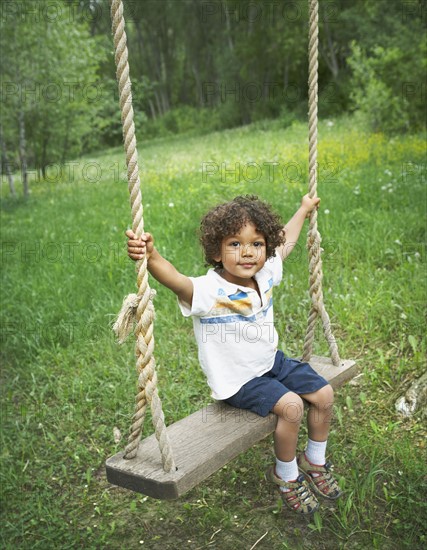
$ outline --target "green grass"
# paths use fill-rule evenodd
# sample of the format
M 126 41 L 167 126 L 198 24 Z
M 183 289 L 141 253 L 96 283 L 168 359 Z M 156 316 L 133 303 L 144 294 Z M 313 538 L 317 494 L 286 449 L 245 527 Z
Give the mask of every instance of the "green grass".
M 53 167 L 48 182 L 31 181 L 32 194 L 28 202 L 10 200 L 3 184 L 2 219 L 2 502 L 2 544 L 4 548 L 203 548 L 248 549 L 266 532 L 256 548 L 424 548 L 425 544 L 425 431 L 419 418 L 403 420 L 394 411 L 394 401 L 425 368 L 425 151 L 422 136 L 390 138 L 366 134 L 344 119 L 321 124 L 319 160 L 320 228 L 323 239 L 325 301 L 339 341 L 341 356 L 357 358 L 364 376 L 337 392 L 336 413 L 328 449 L 347 495 L 333 507 L 324 507 L 309 524 L 280 511 L 276 492 L 264 481 L 264 472 L 273 457 L 270 437 L 245 453 L 176 502 L 161 502 L 108 485 L 104 473 L 104 460 L 123 446 L 114 443 L 113 426 L 127 434 L 133 407 L 136 379 L 132 339 L 119 348 L 109 328 L 124 296 L 135 289 L 135 269 L 126 256 L 124 231 L 130 222 L 129 201 L 121 149 L 76 161 L 73 179 L 69 164 L 62 179 L 55 179 Z M 155 234 L 157 246 L 182 272 L 196 276 L 206 272 L 196 236 L 199 218 L 211 205 L 241 193 L 254 193 L 271 202 L 287 221 L 306 192 L 306 128 L 298 123 L 283 131 L 276 123 L 260 124 L 201 137 L 179 137 L 140 144 L 146 229 Z M 209 403 L 209 392 L 198 364 L 191 323 L 180 316 L 174 295 L 151 281 L 156 290 L 156 352 L 161 396 L 168 424 Z M 291 356 L 301 352 L 309 304 L 305 238 L 286 263 L 284 283 L 276 293 L 275 315 L 283 349 Z M 319 327 L 315 353 L 328 353 Z M 219 171 L 208 178 L 202 167 L 204 162 Z M 222 162 L 229 171 L 240 163 L 241 173 L 220 172 Z M 143 432 L 152 432 L 149 417 Z

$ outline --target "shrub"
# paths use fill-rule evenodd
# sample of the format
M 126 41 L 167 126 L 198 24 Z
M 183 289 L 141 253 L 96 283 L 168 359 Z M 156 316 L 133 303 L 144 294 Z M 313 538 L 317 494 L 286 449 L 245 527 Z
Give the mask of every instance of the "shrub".
M 362 49 L 357 43 L 353 42 L 351 46 L 352 56 L 347 60 L 353 72 L 350 95 L 355 108 L 371 130 L 375 131 L 394 132 L 407 131 L 411 129 L 418 129 L 424 120 L 424 105 L 421 91 L 424 85 L 424 68 L 426 64 L 422 51 L 426 46 L 418 48 L 416 53 L 404 51 L 398 47 L 385 48 L 377 46 L 368 52 Z M 419 86 L 419 92 L 411 97 L 407 92 Z

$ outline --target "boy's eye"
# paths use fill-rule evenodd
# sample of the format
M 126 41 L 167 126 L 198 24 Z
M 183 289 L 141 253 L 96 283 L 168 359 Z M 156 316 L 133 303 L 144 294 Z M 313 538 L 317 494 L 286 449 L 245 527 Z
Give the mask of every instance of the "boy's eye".
M 264 246 L 264 242 L 258 241 L 260 242 L 255 242 L 254 245 L 254 247 L 260 247 Z
M 234 241 L 230 243 L 229 242 L 229 246 L 236 247 L 240 246 L 240 243 L 238 241 Z

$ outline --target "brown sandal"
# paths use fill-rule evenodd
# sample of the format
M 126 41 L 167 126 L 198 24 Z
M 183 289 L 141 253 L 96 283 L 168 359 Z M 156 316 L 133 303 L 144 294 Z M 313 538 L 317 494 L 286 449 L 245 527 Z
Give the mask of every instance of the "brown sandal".
M 295 481 L 286 482 L 277 476 L 273 465 L 267 473 L 268 479 L 280 487 L 284 487 L 290 489 L 290 490 L 286 492 L 280 491 L 283 502 L 292 511 L 302 514 L 313 514 L 318 509 L 319 505 L 317 499 L 311 490 L 305 479 L 303 474 L 300 474 Z
M 311 487 L 315 492 L 317 494 L 323 497 L 331 500 L 335 500 L 341 496 L 342 492 L 336 480 L 331 473 L 333 466 L 328 462 L 323 465 L 316 465 L 309 462 L 304 452 L 297 457 L 298 466 L 305 476 Z

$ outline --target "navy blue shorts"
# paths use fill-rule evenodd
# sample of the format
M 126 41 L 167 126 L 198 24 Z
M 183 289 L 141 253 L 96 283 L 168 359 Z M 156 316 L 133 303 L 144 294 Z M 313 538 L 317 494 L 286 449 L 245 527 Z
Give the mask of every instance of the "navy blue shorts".
M 233 406 L 242 409 L 247 409 L 261 416 L 267 416 L 272 410 L 281 397 L 290 391 L 299 395 L 311 393 L 315 392 L 329 383 L 322 376 L 318 375 L 308 363 L 304 363 L 297 360 L 285 357 L 284 353 L 280 350 L 276 352 L 275 362 L 272 369 L 263 375 L 255 378 L 243 385 L 237 393 L 223 401 Z

